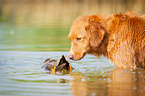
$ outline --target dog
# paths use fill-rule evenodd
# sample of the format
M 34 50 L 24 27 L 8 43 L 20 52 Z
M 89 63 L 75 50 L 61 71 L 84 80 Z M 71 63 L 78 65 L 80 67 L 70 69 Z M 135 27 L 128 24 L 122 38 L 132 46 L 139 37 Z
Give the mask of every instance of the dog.
M 96 56 L 102 56 L 102 55 L 108 58 L 113 62 L 116 67 L 121 68 L 131 68 L 135 69 L 139 67 L 145 68 L 145 19 L 145 15 L 141 16 L 138 16 L 138 15 L 131 12 L 127 12 L 125 13 L 121 13 L 109 15 L 89 15 L 91 16 L 85 15 L 81 16 L 74 20 L 71 26 L 70 31 L 68 37 L 71 41 L 71 46 L 68 57 L 73 60 L 79 60 L 83 58 L 86 54 L 92 54 Z

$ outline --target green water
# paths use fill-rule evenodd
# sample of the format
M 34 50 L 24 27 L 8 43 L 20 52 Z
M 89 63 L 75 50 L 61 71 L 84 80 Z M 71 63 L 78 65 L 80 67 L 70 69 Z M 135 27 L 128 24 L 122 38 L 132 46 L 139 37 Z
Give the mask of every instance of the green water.
M 69 50 L 70 44 L 70 42 L 67 36 L 69 32 L 69 27 L 50 27 L 50 28 L 47 26 L 17 26 L 13 24 L 5 23 L 0 23 L 0 50 L 6 50 L 4 49 L 11 50 L 33 50 L 31 51 L 38 50 L 36 51 L 45 50 L 64 50 Z

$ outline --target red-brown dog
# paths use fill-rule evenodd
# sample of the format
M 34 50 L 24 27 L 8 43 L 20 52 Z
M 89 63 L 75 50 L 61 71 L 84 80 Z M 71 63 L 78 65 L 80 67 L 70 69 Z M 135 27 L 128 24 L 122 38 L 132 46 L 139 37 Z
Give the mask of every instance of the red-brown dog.
M 94 15 L 88 16 L 86 15 L 78 17 L 73 23 L 71 27 L 70 32 L 68 36 L 71 41 L 71 48 L 69 54 L 69 58 L 73 60 L 79 60 L 83 58 L 86 54 L 92 54 L 96 56 L 100 56 L 102 55 L 107 57 L 117 66 L 115 67 L 124 68 L 132 68 L 136 69 L 138 67 L 145 67 L 145 20 L 144 16 L 137 16 L 136 14 L 132 14 L 130 13 L 132 12 L 128 13 L 122 14 L 124 13 L 115 14 L 108 16 L 98 15 Z

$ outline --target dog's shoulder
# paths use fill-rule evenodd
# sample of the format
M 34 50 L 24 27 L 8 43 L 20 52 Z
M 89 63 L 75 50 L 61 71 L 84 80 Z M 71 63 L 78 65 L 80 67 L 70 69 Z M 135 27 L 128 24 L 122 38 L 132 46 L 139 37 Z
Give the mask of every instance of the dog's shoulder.
M 128 14 L 121 13 L 117 14 L 113 14 L 113 18 L 111 22 L 110 23 L 110 28 L 108 30 L 110 34 L 109 35 L 108 51 L 109 51 L 114 47 L 119 45 L 117 44 L 121 44 L 119 43 L 125 41 L 129 40 L 129 42 L 133 41 L 134 40 L 135 42 L 135 38 L 137 40 L 139 40 L 139 38 L 144 38 L 145 34 L 145 20 L 139 16 L 135 15 L 131 15 L 131 16 Z

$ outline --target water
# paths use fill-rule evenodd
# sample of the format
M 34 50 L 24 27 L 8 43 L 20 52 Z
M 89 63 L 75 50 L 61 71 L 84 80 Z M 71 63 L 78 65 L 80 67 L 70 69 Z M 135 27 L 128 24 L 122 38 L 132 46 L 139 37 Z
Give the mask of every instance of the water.
M 135 10 L 139 15 L 143 15 L 145 12 L 144 8 L 145 0 L 110 0 L 108 3 L 108 0 L 0 0 L 0 96 L 144 96 L 145 92 L 145 70 L 140 68 L 135 70 L 131 69 L 117 69 L 107 58 L 103 57 L 97 58 L 91 55 L 88 55 L 83 59 L 79 61 L 74 61 L 70 60 L 71 65 L 75 68 L 71 73 L 69 72 L 64 73 L 56 72 L 56 75 L 54 75 L 49 71 L 40 68 L 42 64 L 43 64 L 44 60 L 51 57 L 58 58 L 63 54 L 68 58 L 68 53 L 70 46 L 70 42 L 67 37 L 72 21 L 79 16 L 83 15 L 102 14 L 110 14 L 124 12 L 127 10 Z
M 51 27 L 51 28 L 44 26 L 18 26 L 14 24 L 4 23 L 0 23 L 0 50 L 31 50 L 35 51 L 34 50 L 38 51 L 43 50 L 58 50 L 60 51 L 65 50 L 69 50 L 70 44 L 70 42 L 67 36 L 69 32 L 69 28 L 67 27 L 61 28 L 63 27 Z
M 63 54 L 68 57 L 68 52 L 60 52 L 54 51 L 50 52 L 26 51 L 0 51 L 0 90 L 0 95 L 5 96 L 34 96 L 32 95 L 39 96 L 93 96 L 117 96 L 115 95 L 124 96 L 143 96 L 145 93 L 145 70 L 141 69 L 135 69 L 137 70 L 129 69 L 118 69 L 106 58 L 102 57 L 98 59 L 94 56 L 88 55 L 83 59 L 79 61 L 71 61 L 70 59 L 71 64 L 75 69 L 70 73 L 61 73 L 57 72 L 55 76 L 49 71 L 47 71 L 43 69 L 41 69 L 41 66 L 44 60 L 49 57 L 53 57 L 57 59 L 58 58 Z

